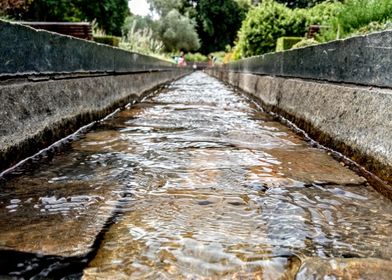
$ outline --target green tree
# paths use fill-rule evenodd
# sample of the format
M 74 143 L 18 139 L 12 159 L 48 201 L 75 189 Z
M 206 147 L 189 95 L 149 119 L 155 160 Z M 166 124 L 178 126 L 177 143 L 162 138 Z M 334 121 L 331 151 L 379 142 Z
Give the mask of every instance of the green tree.
M 0 17 L 6 17 L 4 16 L 15 18 L 19 17 L 21 13 L 22 14 L 25 13 L 27 8 L 31 4 L 32 0 L 1 0 L 0 5 Z
M 201 41 L 201 52 L 205 54 L 219 50 L 224 50 L 227 45 L 232 45 L 239 29 L 242 21 L 245 17 L 247 12 L 251 6 L 251 0 L 148 0 L 153 10 L 163 17 L 169 12 L 174 9 L 178 10 L 180 14 L 196 21 L 197 31 L 199 37 Z
M 83 0 L 72 0 L 76 2 L 79 2 L 78 7 L 80 7 L 81 13 L 86 19 L 91 21 L 95 19 L 99 26 L 103 29 L 109 34 L 119 36 L 121 36 L 121 29 L 123 25 L 125 19 L 128 14 L 129 16 L 128 1 L 126 0 L 103 0 L 99 1 Z
M 168 13 L 174 9 L 181 11 L 183 10 L 185 5 L 186 5 L 186 0 L 147 0 L 150 5 L 152 10 L 156 11 L 161 17 L 165 17 Z
M 166 16 L 160 20 L 159 25 L 159 30 L 160 38 L 164 43 L 167 51 L 174 51 L 182 49 L 188 51 L 197 50 L 200 46 L 199 39 L 196 31 L 194 22 L 187 17 L 180 14 L 178 10 L 172 9 Z
M 20 20 L 43 21 L 78 21 L 82 20 L 82 14 L 76 2 L 67 0 L 32 0 L 28 6 L 25 12 L 20 14 L 15 18 Z
M 158 28 L 158 24 L 149 16 L 131 15 L 125 19 L 122 29 L 122 33 L 123 35 L 127 35 L 130 30 L 133 29 L 134 32 L 141 30 L 148 29 L 150 29 L 155 32 Z
M 199 36 L 201 40 L 201 47 L 200 51 L 205 54 L 225 49 L 226 45 L 231 45 L 235 39 L 238 31 L 241 26 L 241 23 L 245 15 L 241 10 L 237 2 L 233 0 L 199 0 L 196 5 L 197 17 L 197 28 Z
M 87 20 L 91 21 L 95 19 L 99 26 L 109 34 L 116 35 L 121 35 L 121 28 L 126 17 L 129 13 L 127 0 L 103 0 L 99 1 L 83 0 L 25 0 L 25 3 L 28 3 L 23 10 L 17 13 L 10 11 L 6 13 L 15 19 L 21 20 L 42 21 L 80 21 Z

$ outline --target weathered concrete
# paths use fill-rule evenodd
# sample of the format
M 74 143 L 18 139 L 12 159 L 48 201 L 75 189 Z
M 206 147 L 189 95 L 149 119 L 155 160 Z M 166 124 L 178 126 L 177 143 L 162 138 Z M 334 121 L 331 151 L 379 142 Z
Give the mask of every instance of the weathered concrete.
M 392 183 L 392 90 L 376 88 L 370 89 L 368 88 L 300 80 L 231 72 L 216 69 L 208 70 L 208 73 L 250 94 L 260 101 L 266 109 L 282 115 L 292 121 L 307 132 L 313 138 L 327 146 L 336 149 L 388 182 Z M 392 198 L 392 189 L 383 187 L 378 190 Z
M 95 72 L 116 73 L 149 71 L 153 71 L 172 68 L 174 64 L 151 57 L 134 53 L 84 40 L 32 28 L 18 24 L 14 24 L 0 20 L 0 38 L 2 43 L 0 46 L 0 77 L 7 75 L 19 75 L 66 72 Z
M 0 107 L 0 170 L 4 169 L 24 158 L 36 152 L 57 140 L 72 133 L 85 124 L 89 123 L 102 117 L 130 101 L 136 101 L 149 91 L 160 85 L 185 75 L 189 70 L 176 68 L 172 63 L 151 57 L 130 52 L 84 40 L 40 30 L 36 30 L 23 25 L 0 21 L 0 40 L 4 43 L 0 45 L 0 97 L 2 101 Z
M 70 134 L 83 125 L 103 117 L 122 105 L 132 101 L 137 101 L 142 96 L 157 86 L 170 81 L 187 73 L 179 68 L 174 71 L 167 71 L 126 75 L 90 77 L 76 79 L 54 80 L 33 83 L 27 82 L 0 86 L 0 97 L 2 101 L 0 105 L 0 170 L 45 147 L 56 140 Z
M 390 30 L 364 36 L 360 36 L 319 45 L 276 53 L 271 53 L 259 56 L 249 58 L 227 65 L 227 69 L 231 71 L 277 76 L 292 77 L 321 80 L 336 82 L 350 83 L 362 85 L 370 85 L 380 87 L 392 87 L 392 57 L 391 53 L 392 37 L 392 31 Z

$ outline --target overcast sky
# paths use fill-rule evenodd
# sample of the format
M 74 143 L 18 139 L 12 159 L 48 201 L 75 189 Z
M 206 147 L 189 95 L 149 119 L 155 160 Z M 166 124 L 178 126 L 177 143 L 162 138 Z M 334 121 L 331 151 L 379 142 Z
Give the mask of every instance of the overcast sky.
M 150 14 L 149 5 L 146 0 L 132 0 L 128 2 L 128 3 L 132 13 L 137 15 L 141 15 L 144 16 Z

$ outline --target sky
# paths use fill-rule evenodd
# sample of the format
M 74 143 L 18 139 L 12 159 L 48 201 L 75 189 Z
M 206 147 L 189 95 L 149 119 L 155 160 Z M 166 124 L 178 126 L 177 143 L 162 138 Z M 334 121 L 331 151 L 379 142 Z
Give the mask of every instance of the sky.
M 148 5 L 147 0 L 132 0 L 127 2 L 133 14 L 145 16 L 149 14 L 150 12 L 149 7 L 149 3 Z

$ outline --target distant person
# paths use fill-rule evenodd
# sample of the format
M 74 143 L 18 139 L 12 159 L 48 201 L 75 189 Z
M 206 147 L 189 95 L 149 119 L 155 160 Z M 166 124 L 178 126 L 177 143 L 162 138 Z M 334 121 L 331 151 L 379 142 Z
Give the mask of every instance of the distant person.
M 184 52 L 182 51 L 181 50 L 180 56 L 178 60 L 178 65 L 181 67 L 183 67 L 187 65 L 186 63 L 185 56 Z
M 213 67 L 216 59 L 213 55 L 209 55 L 208 58 L 208 67 Z

